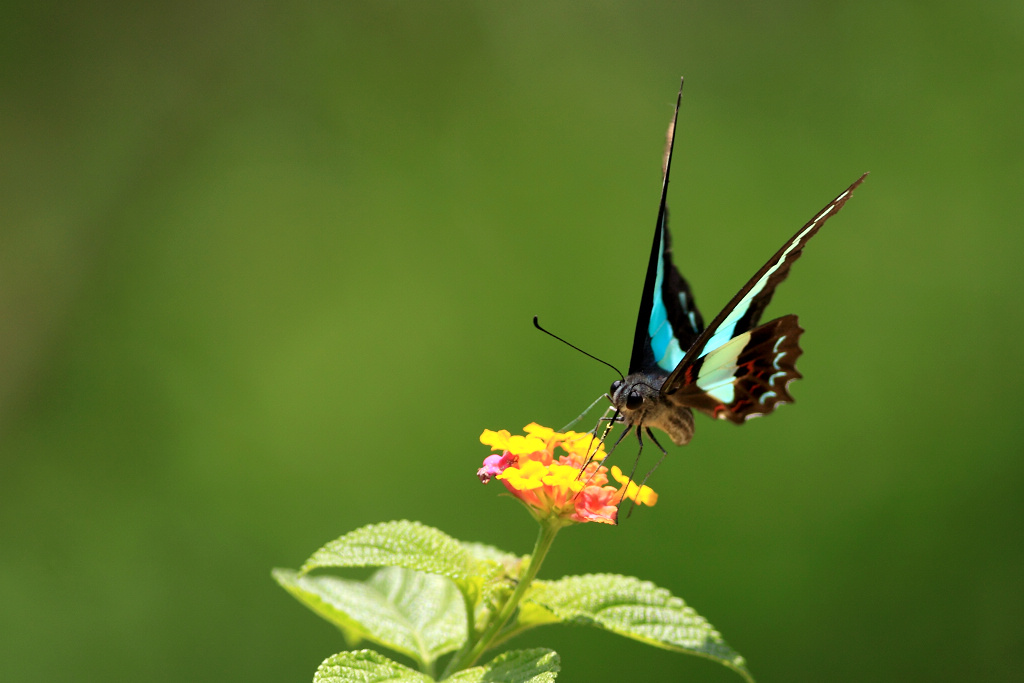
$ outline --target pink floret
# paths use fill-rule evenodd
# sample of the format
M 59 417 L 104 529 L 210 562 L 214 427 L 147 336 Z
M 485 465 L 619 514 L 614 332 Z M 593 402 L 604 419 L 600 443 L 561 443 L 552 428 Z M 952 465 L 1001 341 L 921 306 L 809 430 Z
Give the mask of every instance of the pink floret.
M 483 466 L 478 469 L 477 475 L 481 482 L 485 484 L 489 482 L 491 478 L 501 473 L 508 467 L 516 463 L 518 458 L 506 450 L 502 455 L 494 454 L 487 457 L 483 462 Z

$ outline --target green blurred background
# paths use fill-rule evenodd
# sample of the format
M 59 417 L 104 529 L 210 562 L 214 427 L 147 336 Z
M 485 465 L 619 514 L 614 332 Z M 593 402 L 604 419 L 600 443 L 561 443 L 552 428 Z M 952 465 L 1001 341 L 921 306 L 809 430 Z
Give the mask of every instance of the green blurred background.
M 610 385 L 612 372 L 532 330 L 531 315 L 598 356 L 626 365 L 660 187 L 660 160 L 680 74 L 687 77 L 670 196 L 678 262 L 708 319 L 782 242 L 865 169 L 871 177 L 810 247 L 776 297 L 768 317 L 797 312 L 806 331 L 796 405 L 740 428 L 699 418 L 697 439 L 671 455 L 652 480 L 662 500 L 616 528 L 589 526 L 563 532 L 542 575 L 610 571 L 646 577 L 682 596 L 721 630 L 760 681 L 1018 681 L 1024 662 L 1024 490 L 1019 345 L 1021 338 L 1024 4 L 872 1 L 860 2 L 524 3 L 5 3 L 0 43 L 0 680 L 308 681 L 322 658 L 346 648 L 339 634 L 292 599 L 269 578 L 272 566 L 297 566 L 319 545 L 365 523 L 413 517 L 459 537 L 527 553 L 535 528 L 515 503 L 476 481 L 482 428 L 516 430 L 532 420 L 560 428 Z M 548 629 L 519 638 L 515 646 L 552 646 L 562 654 L 565 680 L 740 680 L 715 663 L 662 652 L 584 628 Z

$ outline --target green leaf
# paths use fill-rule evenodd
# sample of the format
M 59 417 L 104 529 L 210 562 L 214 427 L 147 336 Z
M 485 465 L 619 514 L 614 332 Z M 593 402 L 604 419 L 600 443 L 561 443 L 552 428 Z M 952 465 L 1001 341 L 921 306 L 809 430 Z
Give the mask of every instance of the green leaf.
M 732 669 L 749 681 L 753 680 L 746 668 L 744 659 L 728 646 L 711 624 L 669 591 L 637 578 L 618 575 L 603 574 L 566 577 L 555 581 L 536 581 L 526 599 L 542 606 L 563 621 L 598 626 L 627 637 L 667 649 L 706 657 L 717 661 Z
M 560 659 L 556 652 L 546 649 L 536 649 L 506 652 L 482 666 L 473 667 L 457 673 L 449 678 L 445 679 L 445 683 L 478 683 L 483 681 L 507 683 L 549 683 L 555 680 L 560 669 Z
M 334 599 L 335 590 L 331 583 L 338 580 L 332 577 L 321 578 L 300 576 L 296 571 L 276 567 L 272 572 L 273 578 L 285 589 L 314 612 L 342 630 L 350 646 L 358 644 L 368 633 L 358 622 L 350 618 L 348 614 L 336 605 L 340 602 Z
M 274 578 L 287 590 L 316 613 L 341 629 L 352 645 L 366 639 L 406 655 L 423 664 L 431 664 L 439 657 L 458 648 L 466 638 L 465 606 L 461 596 L 452 581 L 440 576 L 389 566 L 378 571 L 364 582 L 329 576 L 303 576 L 293 571 L 280 569 L 273 571 Z
M 396 566 L 448 577 L 467 590 L 478 590 L 485 577 L 492 575 L 498 570 L 493 560 L 478 560 L 458 541 L 438 530 L 416 522 L 396 521 L 366 526 L 349 533 L 327 544 L 315 552 L 302 566 L 299 574 L 305 574 L 317 568 L 332 567 Z
M 517 567 L 521 562 L 523 558 L 519 556 L 486 544 L 465 541 L 461 544 L 471 556 L 481 561 L 486 561 L 493 562 L 508 568 Z
M 341 652 L 325 660 L 317 670 L 314 676 L 314 683 L 433 683 L 434 679 L 424 674 L 399 664 L 376 652 L 368 650 Z

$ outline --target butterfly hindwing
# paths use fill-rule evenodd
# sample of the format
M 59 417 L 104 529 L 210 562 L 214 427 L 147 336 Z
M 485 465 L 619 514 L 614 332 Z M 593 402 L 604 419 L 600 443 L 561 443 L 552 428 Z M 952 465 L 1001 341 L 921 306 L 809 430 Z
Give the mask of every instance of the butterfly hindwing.
M 788 384 L 802 376 L 796 368 L 796 362 L 801 353 L 799 337 L 803 331 L 799 326 L 795 315 L 787 315 L 740 334 L 685 367 L 675 387 L 663 393 L 674 404 L 698 409 L 716 419 L 727 419 L 738 424 L 750 418 L 768 414 L 779 404 L 794 402 L 788 391 Z

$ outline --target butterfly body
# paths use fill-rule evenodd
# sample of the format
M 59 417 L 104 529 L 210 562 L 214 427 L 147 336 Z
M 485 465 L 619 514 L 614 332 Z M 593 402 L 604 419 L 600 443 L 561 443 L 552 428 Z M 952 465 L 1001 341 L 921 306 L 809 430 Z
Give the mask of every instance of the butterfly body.
M 662 396 L 661 389 L 668 377 L 667 373 L 641 373 L 629 374 L 624 380 L 617 380 L 612 386 L 609 396 L 627 425 L 640 425 L 657 428 L 668 434 L 675 445 L 686 445 L 694 434 L 694 420 L 692 410 L 688 407 L 676 405 Z
M 665 160 L 661 202 L 634 337 L 628 376 L 612 384 L 609 395 L 619 420 L 630 429 L 662 429 L 678 446 L 688 443 L 694 433 L 694 408 L 716 419 L 738 423 L 772 412 L 779 405 L 794 401 L 787 387 L 802 376 L 794 365 L 801 353 L 798 340 L 803 331 L 795 315 L 787 315 L 760 325 L 760 319 L 773 294 L 808 241 L 830 217 L 840 210 L 854 189 L 866 178 L 866 173 L 820 211 L 777 251 L 705 328 L 688 284 L 673 263 L 666 202 L 676 118 L 670 128 Z M 681 95 L 676 104 L 677 117 Z

